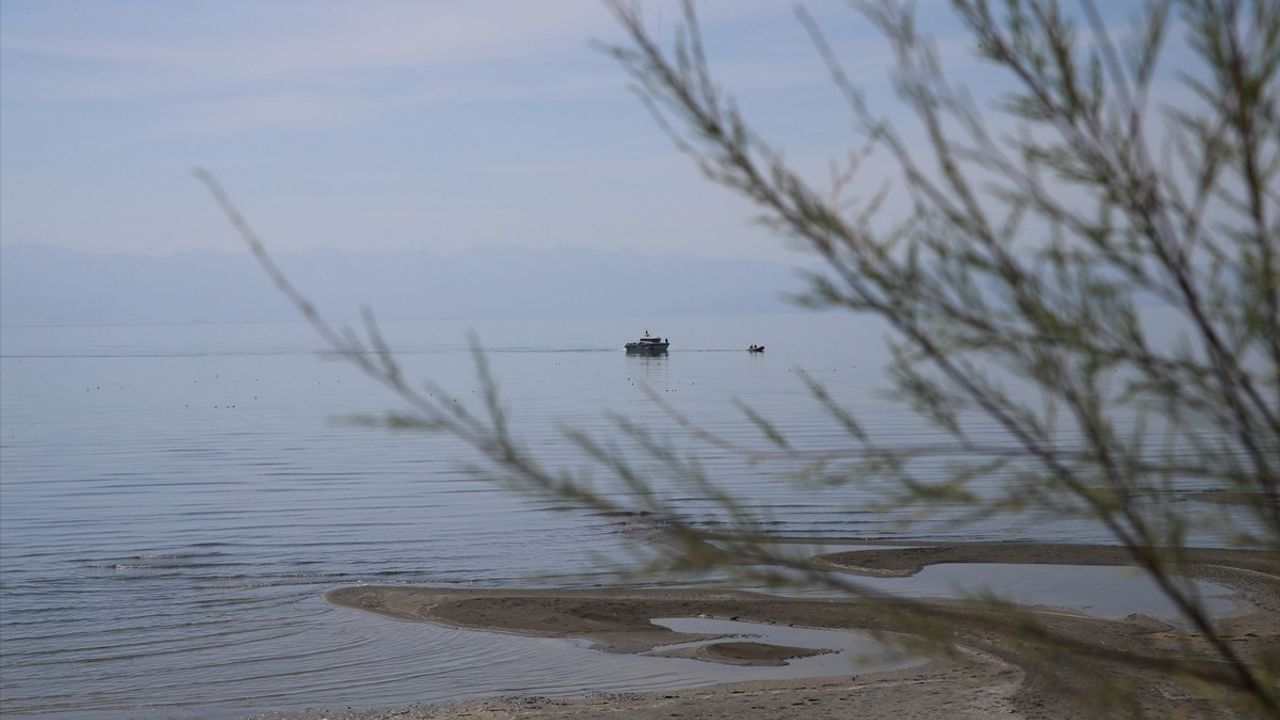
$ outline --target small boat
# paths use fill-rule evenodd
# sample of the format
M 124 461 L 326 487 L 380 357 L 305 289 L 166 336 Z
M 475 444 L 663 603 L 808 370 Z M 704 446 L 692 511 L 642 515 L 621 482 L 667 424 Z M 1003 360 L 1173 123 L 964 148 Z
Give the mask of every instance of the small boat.
M 669 340 L 657 337 L 651 337 L 646 329 L 644 336 L 637 341 L 633 342 L 629 342 L 625 344 L 625 350 L 628 355 L 662 355 L 667 353 L 669 345 Z
M 750 353 L 763 353 L 766 348 L 762 345 L 758 345 L 752 344 L 746 349 Z

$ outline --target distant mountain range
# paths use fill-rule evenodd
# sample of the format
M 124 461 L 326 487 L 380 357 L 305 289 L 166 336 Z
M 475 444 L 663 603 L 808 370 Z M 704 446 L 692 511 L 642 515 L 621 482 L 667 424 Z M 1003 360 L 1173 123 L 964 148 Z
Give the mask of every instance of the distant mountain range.
M 365 304 L 384 320 L 587 317 L 762 313 L 790 310 L 783 295 L 803 290 L 803 282 L 793 267 L 760 261 L 707 259 L 689 255 L 560 248 L 539 250 L 511 247 L 485 247 L 448 255 L 419 251 L 377 254 L 330 250 L 278 255 L 276 259 L 296 285 L 333 319 L 352 319 Z M 0 246 L 0 323 L 7 325 L 46 325 L 288 321 L 300 318 L 247 253 L 191 251 L 165 256 L 84 253 L 51 246 L 15 243 Z

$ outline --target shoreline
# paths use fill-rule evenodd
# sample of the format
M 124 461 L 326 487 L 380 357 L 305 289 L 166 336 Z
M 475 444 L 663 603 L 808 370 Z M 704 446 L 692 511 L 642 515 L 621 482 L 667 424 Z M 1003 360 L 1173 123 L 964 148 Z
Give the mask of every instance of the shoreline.
M 923 665 L 860 675 L 726 684 L 661 692 L 564 698 L 486 698 L 458 704 L 413 706 L 392 711 L 349 711 L 323 717 L 369 720 L 388 718 L 504 717 L 565 719 L 623 712 L 625 717 L 839 717 L 853 711 L 871 717 L 923 718 L 943 714 L 955 718 L 999 716 L 1042 719 L 1075 717 L 1097 711 L 1083 700 L 1092 681 L 1121 672 L 1135 680 L 1141 705 L 1159 717 L 1184 709 L 1213 717 L 1215 706 L 1195 700 L 1160 675 L 1095 660 L 1047 664 L 989 628 L 949 628 L 947 642 L 952 651 L 928 650 Z M 738 590 L 629 588 L 579 589 L 468 589 L 398 586 L 358 586 L 333 589 L 324 595 L 330 603 L 402 620 L 427 621 L 460 628 L 588 640 L 602 651 L 633 653 L 703 637 L 680 634 L 648 622 L 655 617 L 706 617 L 869 633 L 884 638 L 906 638 L 923 629 L 890 603 L 855 599 L 796 599 Z M 816 557 L 814 562 L 854 573 L 907 575 L 936 563 L 985 563 L 1117 565 L 1123 552 L 1111 546 L 1028 543 L 913 543 L 908 547 L 886 549 L 880 548 L 830 553 Z M 1225 637 L 1246 654 L 1280 644 L 1280 555 L 1257 551 L 1203 549 L 1190 552 L 1194 564 L 1186 574 L 1229 586 L 1241 611 L 1218 620 Z M 1058 632 L 1121 649 L 1137 649 L 1159 656 L 1205 651 L 1196 636 L 1140 614 L 1114 621 L 1043 608 L 1021 608 Z M 750 664 L 776 664 L 798 649 L 762 646 L 705 653 L 701 660 Z M 272 715 L 261 717 L 304 718 L 309 715 Z
M 1112 545 L 1014 542 L 964 542 L 960 543 L 915 543 L 911 546 L 887 549 L 846 550 L 817 556 L 814 561 L 849 573 L 892 576 L 910 576 L 929 565 L 955 563 L 1053 564 L 1115 566 L 1132 566 L 1132 562 L 1124 548 Z M 1190 564 L 1197 567 L 1216 566 L 1257 573 L 1280 573 L 1280 556 L 1265 551 L 1212 548 L 1188 548 L 1185 553 Z

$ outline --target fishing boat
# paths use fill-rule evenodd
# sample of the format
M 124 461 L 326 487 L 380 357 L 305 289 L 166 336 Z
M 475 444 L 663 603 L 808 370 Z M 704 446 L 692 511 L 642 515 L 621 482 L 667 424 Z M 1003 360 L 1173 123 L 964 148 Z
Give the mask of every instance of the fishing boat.
M 750 353 L 763 353 L 766 348 L 762 345 L 758 345 L 752 344 L 746 349 Z
M 669 345 L 669 340 L 663 338 L 650 336 L 649 332 L 646 330 L 644 335 L 637 341 L 626 343 L 624 347 L 628 355 L 662 355 L 667 353 Z

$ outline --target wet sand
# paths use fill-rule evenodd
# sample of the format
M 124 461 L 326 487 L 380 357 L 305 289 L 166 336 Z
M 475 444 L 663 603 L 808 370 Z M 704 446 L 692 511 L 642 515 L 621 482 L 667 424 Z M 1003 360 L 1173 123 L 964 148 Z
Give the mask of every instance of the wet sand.
M 1154 672 L 1139 671 L 1107 661 L 1045 656 L 993 628 L 976 625 L 948 629 L 944 652 L 934 647 L 926 664 L 904 670 L 809 680 L 757 682 L 659 693 L 611 695 L 578 699 L 510 698 L 451 705 L 317 715 L 332 718 L 474 718 L 699 717 L 794 718 L 805 717 L 984 718 L 988 717 L 1061 718 L 1102 716 L 1090 699 L 1097 678 L 1129 677 L 1140 707 L 1119 711 L 1125 717 L 1140 709 L 1157 718 L 1188 711 L 1192 717 L 1220 715 L 1220 706 L 1192 699 L 1181 688 Z M 649 622 L 658 617 L 706 617 L 822 628 L 872 631 L 888 639 L 909 637 L 903 631 L 921 629 L 890 603 L 855 600 L 804 600 L 737 591 L 645 589 L 557 590 L 470 590 L 392 586 L 338 588 L 325 596 L 333 603 L 407 620 L 423 620 L 460 627 L 589 640 L 608 652 L 644 652 L 662 646 L 704 638 L 677 633 Z M 1245 656 L 1280 647 L 1280 554 L 1247 551 L 1197 550 L 1189 574 L 1226 585 L 1238 593 L 1240 611 L 1220 622 L 1227 639 Z M 1115 547 L 1001 543 L 858 550 L 822 555 L 819 562 L 860 573 L 910 574 L 931 563 L 995 562 L 1108 565 L 1128 562 Z M 1030 610 L 1047 626 L 1070 637 L 1162 657 L 1210 656 L 1197 637 L 1140 614 L 1121 620 L 1105 620 L 1044 608 Z M 807 649 L 748 642 L 728 641 L 696 649 L 686 655 L 709 661 L 773 665 Z
M 655 652 L 654 656 L 688 658 L 734 665 L 759 665 L 782 666 L 790 660 L 827 654 L 831 652 L 823 649 L 781 645 L 747 641 L 713 642 L 699 647 Z

